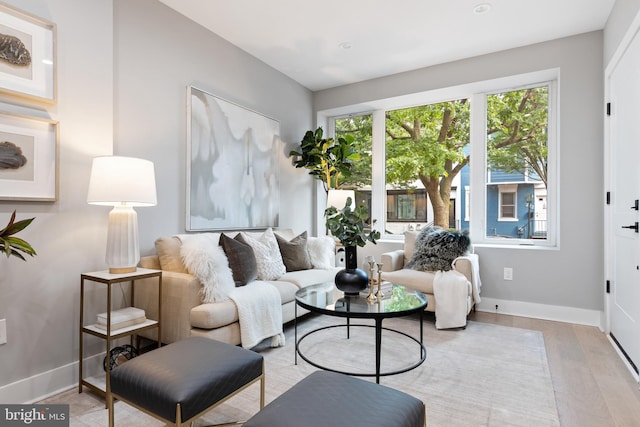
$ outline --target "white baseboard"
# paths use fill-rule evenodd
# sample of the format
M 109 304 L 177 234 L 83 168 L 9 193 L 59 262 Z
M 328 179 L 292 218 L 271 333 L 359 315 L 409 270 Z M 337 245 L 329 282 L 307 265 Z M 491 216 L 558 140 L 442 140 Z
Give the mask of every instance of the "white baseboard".
M 605 331 L 602 323 L 603 317 L 603 312 L 596 310 L 590 310 L 570 307 L 540 304 L 526 302 L 496 299 L 483 297 L 481 303 L 476 306 L 477 311 L 490 312 L 525 317 L 579 324 L 598 327 L 601 331 Z
M 47 398 L 54 395 L 78 386 L 78 362 L 74 362 L 0 387 L 0 401 L 4 404 L 31 404 Z M 105 353 L 101 353 L 85 359 L 84 370 L 83 376 L 88 377 L 96 375 L 103 370 L 103 364 Z

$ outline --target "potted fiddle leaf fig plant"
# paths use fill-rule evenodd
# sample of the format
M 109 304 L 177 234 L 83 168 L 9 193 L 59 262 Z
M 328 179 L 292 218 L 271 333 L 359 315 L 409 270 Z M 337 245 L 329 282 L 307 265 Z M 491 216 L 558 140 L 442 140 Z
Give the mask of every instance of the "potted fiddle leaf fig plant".
M 7 257 L 14 256 L 24 261 L 26 261 L 25 255 L 33 256 L 37 253 L 30 244 L 24 240 L 14 235 L 26 228 L 36 218 L 31 218 L 15 222 L 16 211 L 14 211 L 9 222 L 4 229 L 0 230 L 0 252 L 5 254 Z
M 356 294 L 365 289 L 368 283 L 367 273 L 357 267 L 357 246 L 363 247 L 368 241 L 376 244 L 376 240 L 380 238 L 380 232 L 372 229 L 366 230 L 367 225 L 372 226 L 376 221 L 370 219 L 365 205 L 361 205 L 351 208 L 353 202 L 350 196 L 346 202 L 345 206 L 341 209 L 331 206 L 325 210 L 326 225 L 331 234 L 341 242 L 345 249 L 345 269 L 338 272 L 335 278 L 336 286 L 347 294 Z
M 376 230 L 367 231 L 366 226 L 375 224 L 376 220 L 370 220 L 367 210 L 366 205 L 359 205 L 352 209 L 353 200 L 349 197 L 346 202 L 345 206 L 341 209 L 331 206 L 325 210 L 326 225 L 331 234 L 339 240 L 345 248 L 358 246 L 363 247 L 367 241 L 374 243 L 380 238 L 380 232 Z
M 360 161 L 360 154 L 355 151 L 354 142 L 354 137 L 349 134 L 343 137 L 333 138 L 323 138 L 323 129 L 319 127 L 314 131 L 310 130 L 306 132 L 301 142 L 300 151 L 292 150 L 289 154 L 290 157 L 295 157 L 294 166 L 297 168 L 306 168 L 313 177 L 322 181 L 326 192 L 330 189 L 338 189 L 340 178 L 350 176 L 351 170 L 355 162 Z

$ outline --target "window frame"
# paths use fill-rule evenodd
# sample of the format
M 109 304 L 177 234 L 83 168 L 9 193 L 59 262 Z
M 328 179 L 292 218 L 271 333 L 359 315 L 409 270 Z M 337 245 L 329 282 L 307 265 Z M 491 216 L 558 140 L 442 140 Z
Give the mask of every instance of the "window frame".
M 499 184 L 498 187 L 499 201 L 498 212 L 498 216 L 497 221 L 502 222 L 511 222 L 518 221 L 517 196 L 517 184 Z M 506 206 L 513 206 L 513 216 L 505 216 L 503 209 Z M 513 198 L 512 204 L 506 205 L 504 201 L 504 194 L 510 194 Z
M 398 97 L 377 100 L 318 112 L 318 125 L 327 129 L 329 134 L 333 135 L 335 127 L 334 120 L 350 115 L 372 114 L 372 185 L 371 214 L 377 221 L 374 227 L 382 233 L 382 240 L 399 241 L 405 237 L 399 234 L 393 235 L 383 233 L 386 222 L 385 151 L 385 111 L 437 103 L 455 99 L 468 98 L 470 103 L 470 153 L 472 160 L 470 164 L 470 189 L 464 188 L 460 201 L 466 203 L 462 219 L 478 218 L 469 222 L 470 237 L 476 246 L 532 247 L 551 248 L 559 247 L 558 231 L 560 214 L 559 195 L 559 93 L 560 77 L 559 68 L 539 71 L 490 80 L 471 83 Z M 548 140 L 547 153 L 548 171 L 547 206 L 547 239 L 527 239 L 486 237 L 486 220 L 487 204 L 486 193 L 487 159 L 486 148 L 487 96 L 494 94 L 548 85 Z

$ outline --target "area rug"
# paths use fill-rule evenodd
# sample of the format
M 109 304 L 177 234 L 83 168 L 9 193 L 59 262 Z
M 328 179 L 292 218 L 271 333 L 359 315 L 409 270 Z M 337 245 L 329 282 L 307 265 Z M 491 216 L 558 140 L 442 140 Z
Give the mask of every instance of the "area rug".
M 469 322 L 466 329 L 450 330 L 436 330 L 432 321 L 426 320 L 424 331 L 424 341 L 428 352 L 426 361 L 416 369 L 402 374 L 382 377 L 380 383 L 406 392 L 426 402 L 428 427 L 507 426 L 560 426 L 542 333 L 534 331 L 479 322 Z M 332 328 L 306 338 L 301 345 L 304 354 L 316 362 L 329 365 L 334 369 L 359 372 L 373 372 L 375 356 L 373 328 L 353 328 L 347 341 L 345 328 Z M 294 329 L 290 324 L 286 329 L 286 346 L 278 348 L 260 347 L 259 351 L 265 357 L 266 371 L 266 403 L 271 401 L 316 369 L 301 359 L 294 365 Z M 254 385 L 218 407 L 197 422 L 202 425 L 247 419 L 258 410 L 259 385 Z M 418 360 L 419 349 L 416 343 L 400 335 L 385 331 L 383 335 L 382 371 L 399 369 Z M 71 426 L 107 426 L 107 412 L 102 404 L 90 409 L 85 405 L 83 409 L 71 402 Z M 116 426 L 160 426 L 164 424 L 118 401 L 116 405 Z M 419 333 L 418 317 L 385 320 L 383 326 L 394 328 L 416 337 Z M 299 323 L 298 336 L 310 329 L 337 323 L 345 320 L 322 316 L 308 315 Z

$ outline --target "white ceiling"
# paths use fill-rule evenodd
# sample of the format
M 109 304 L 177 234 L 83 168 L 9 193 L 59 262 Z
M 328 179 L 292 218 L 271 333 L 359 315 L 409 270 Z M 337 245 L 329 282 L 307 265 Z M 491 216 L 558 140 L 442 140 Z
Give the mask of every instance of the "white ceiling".
M 159 0 L 165 4 L 314 91 L 516 47 L 602 29 L 616 0 L 324 0 L 320 1 L 290 0 Z M 484 3 L 491 4 L 491 10 L 483 14 L 474 14 L 474 7 Z M 340 47 L 345 42 L 349 49 Z

